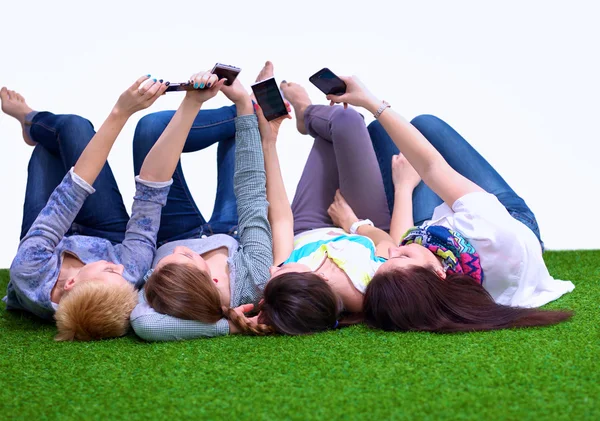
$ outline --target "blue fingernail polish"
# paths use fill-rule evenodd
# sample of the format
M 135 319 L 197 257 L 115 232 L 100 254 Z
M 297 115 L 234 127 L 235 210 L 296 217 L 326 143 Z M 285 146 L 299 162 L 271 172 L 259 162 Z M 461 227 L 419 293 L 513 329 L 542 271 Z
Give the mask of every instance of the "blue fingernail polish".
M 150 77 L 151 75 L 152 74 L 147 74 L 147 77 Z
M 201 83 L 200 85 L 200 89 L 203 89 L 204 87 L 204 83 Z
M 163 81 L 163 79 L 160 79 L 159 82 L 162 83 Z
M 194 88 L 197 89 L 199 85 L 198 84 L 196 81 L 194 84 Z
M 211 87 L 211 83 L 209 83 L 211 82 L 207 83 L 206 87 L 207 85 L 207 88 L 209 88 Z

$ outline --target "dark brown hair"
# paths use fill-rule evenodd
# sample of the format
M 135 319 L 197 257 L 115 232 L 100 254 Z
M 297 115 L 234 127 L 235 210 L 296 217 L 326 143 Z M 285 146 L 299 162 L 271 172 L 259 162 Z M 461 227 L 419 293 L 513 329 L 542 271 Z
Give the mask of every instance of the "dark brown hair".
M 232 308 L 222 305 L 219 291 L 213 281 L 207 273 L 191 265 L 179 264 L 168 264 L 153 272 L 145 284 L 145 295 L 150 306 L 159 313 L 166 314 L 182 319 L 191 320 L 196 320 L 206 323 L 215 323 L 222 318 L 230 320 L 243 333 L 251 333 L 257 335 L 262 335 L 272 332 L 267 325 L 251 325 Z
M 471 277 L 457 274 L 450 275 L 444 280 L 439 279 L 437 275 L 429 269 L 422 267 L 400 269 L 375 275 L 366 289 L 364 305 L 365 323 L 372 328 L 378 328 L 388 331 L 425 331 L 443 333 L 492 330 L 508 328 L 542 326 L 556 324 L 570 318 L 574 314 L 570 311 L 554 311 L 512 307 L 496 304 L 487 291 Z
M 342 309 L 341 300 L 328 284 L 320 277 L 313 273 L 289 272 L 275 277 L 268 282 L 264 291 L 264 300 L 260 308 L 259 322 L 271 326 L 276 332 L 291 335 L 299 335 L 322 331 L 337 327 Z

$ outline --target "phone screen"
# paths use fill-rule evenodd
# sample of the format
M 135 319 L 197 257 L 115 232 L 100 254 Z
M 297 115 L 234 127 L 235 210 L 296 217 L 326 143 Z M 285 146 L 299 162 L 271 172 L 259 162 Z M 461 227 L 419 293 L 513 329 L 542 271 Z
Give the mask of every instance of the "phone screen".
M 338 77 L 331 71 L 328 68 L 324 68 L 309 78 L 310 82 L 312 83 L 324 93 L 327 95 L 331 94 L 336 95 L 343 95 L 346 91 L 346 84 Z
M 240 73 L 241 69 L 230 66 L 226 67 L 217 62 L 212 71 L 213 74 L 217 75 L 218 79 L 227 78 L 227 80 L 225 83 L 226 86 L 230 86 L 234 81 L 238 75 Z
M 270 121 L 288 114 L 286 107 L 277 84 L 274 78 L 270 78 L 251 86 L 259 105 L 262 109 L 267 120 Z

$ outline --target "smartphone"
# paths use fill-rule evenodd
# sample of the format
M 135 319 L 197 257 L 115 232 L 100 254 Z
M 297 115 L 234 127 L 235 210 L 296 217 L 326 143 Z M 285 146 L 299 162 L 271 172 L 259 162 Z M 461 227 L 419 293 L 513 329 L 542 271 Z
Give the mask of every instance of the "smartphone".
M 346 91 L 346 84 L 337 76 L 333 72 L 327 68 L 323 68 L 309 78 L 309 81 L 315 85 L 320 90 L 327 95 L 331 94 L 334 95 L 343 95 Z
M 237 67 L 223 64 L 217 62 L 211 71 L 211 72 L 217 76 L 219 80 L 223 78 L 228 78 L 224 85 L 230 86 L 241 71 L 241 69 Z M 194 90 L 193 83 L 185 82 L 181 83 L 171 83 L 165 92 L 173 92 Z
M 229 65 L 218 63 L 216 63 L 211 72 L 217 76 L 219 80 L 227 77 L 227 81 L 225 83 L 226 86 L 230 86 L 234 81 L 238 75 L 241 71 L 241 68 Z
M 185 83 L 171 83 L 167 88 L 165 92 L 172 92 L 185 91 L 194 90 L 193 85 L 194 84 L 187 82 L 183 82 Z
M 288 112 L 282 96 L 274 77 L 256 83 L 251 86 L 257 101 L 263 112 L 267 120 L 270 121 L 289 114 Z

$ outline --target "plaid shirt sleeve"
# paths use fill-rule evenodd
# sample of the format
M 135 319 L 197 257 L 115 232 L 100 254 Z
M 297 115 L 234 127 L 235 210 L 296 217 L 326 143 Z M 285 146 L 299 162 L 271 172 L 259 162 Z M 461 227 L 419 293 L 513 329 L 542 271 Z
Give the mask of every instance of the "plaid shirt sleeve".
M 229 325 L 227 319 L 222 319 L 213 324 L 190 320 L 185 320 L 156 312 L 146 301 L 143 288 L 138 295 L 139 302 L 131 314 L 130 319 L 132 328 L 139 337 L 147 341 L 169 341 L 191 339 L 205 337 L 211 337 L 227 335 L 229 332 Z
M 234 182 L 234 190 L 236 197 L 238 212 L 238 228 L 240 243 L 238 251 L 233 258 L 235 281 L 232 292 L 232 302 L 234 306 L 249 303 L 257 303 L 260 299 L 265 286 L 270 276 L 269 269 L 273 262 L 271 226 L 268 221 L 268 203 L 266 197 L 266 174 L 264 168 L 264 160 L 258 123 L 256 115 L 247 115 L 236 118 L 236 156 Z

